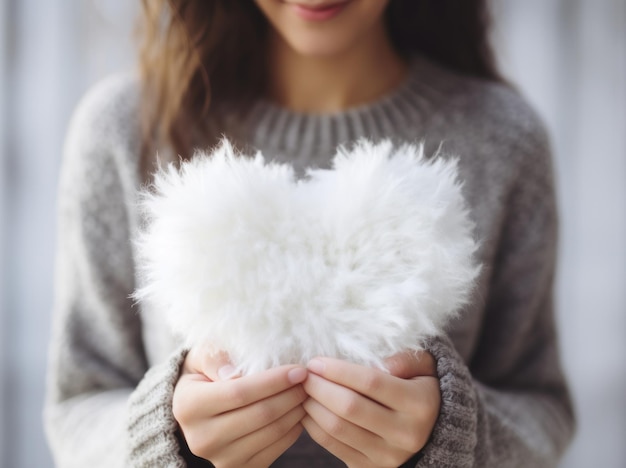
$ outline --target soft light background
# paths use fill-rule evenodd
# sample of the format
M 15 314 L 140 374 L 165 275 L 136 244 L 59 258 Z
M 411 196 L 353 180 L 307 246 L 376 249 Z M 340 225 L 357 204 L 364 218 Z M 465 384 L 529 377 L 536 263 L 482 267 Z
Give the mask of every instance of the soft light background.
M 558 307 L 564 363 L 571 381 L 579 415 L 579 430 L 562 466 L 569 468 L 626 468 L 626 49 L 626 0 L 494 0 L 498 28 L 494 37 L 504 70 L 528 97 L 549 126 L 555 152 L 562 225 Z M 71 111 L 87 87 L 105 74 L 131 66 L 133 59 L 131 32 L 138 0 L 0 0 L 0 417 L 0 467 L 12 468 L 51 467 L 52 463 L 42 431 L 41 417 L 47 342 L 49 334 L 55 234 L 55 190 L 64 134 Z

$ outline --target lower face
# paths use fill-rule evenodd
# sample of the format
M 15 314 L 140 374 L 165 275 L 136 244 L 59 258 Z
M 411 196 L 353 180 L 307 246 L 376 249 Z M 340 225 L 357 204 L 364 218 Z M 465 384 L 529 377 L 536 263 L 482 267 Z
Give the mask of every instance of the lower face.
M 362 45 L 372 39 L 372 34 L 382 32 L 383 14 L 389 0 L 255 0 L 256 4 L 281 38 L 297 53 L 306 56 L 329 56 L 343 53 L 358 45 Z

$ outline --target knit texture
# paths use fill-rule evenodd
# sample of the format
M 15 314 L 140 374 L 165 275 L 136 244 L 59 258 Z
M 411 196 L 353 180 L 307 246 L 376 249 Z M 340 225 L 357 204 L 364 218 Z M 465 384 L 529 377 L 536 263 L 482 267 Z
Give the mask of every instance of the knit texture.
M 442 397 L 441 411 L 429 442 L 411 464 L 417 467 L 543 468 L 555 466 L 571 437 L 574 426 L 571 403 L 559 361 L 552 300 L 556 257 L 557 221 L 550 150 L 542 123 L 519 95 L 509 87 L 454 74 L 416 55 L 404 82 L 393 91 L 375 101 L 334 114 L 302 114 L 285 109 L 265 99 L 258 100 L 246 116 L 225 115 L 219 128 L 210 120 L 204 123 L 206 135 L 223 133 L 245 152 L 259 150 L 281 162 L 290 162 L 298 174 L 310 167 L 328 168 L 337 145 L 348 145 L 362 135 L 374 141 L 387 138 L 396 143 L 424 141 L 426 153 L 458 156 L 459 174 L 479 245 L 476 258 L 483 265 L 472 301 L 446 329 L 447 336 L 428 341 L 427 348 L 436 359 Z M 69 126 L 60 183 L 55 310 L 45 417 L 47 433 L 58 467 L 172 466 L 212 466 L 192 456 L 182 441 L 171 410 L 172 395 L 185 353 L 157 314 L 134 305 L 129 298 L 136 285 L 132 237 L 140 223 L 136 196 L 143 180 L 139 173 L 139 82 L 131 75 L 111 77 L 91 90 L 80 103 Z M 343 463 L 315 444 L 305 432 L 272 466 L 344 467 Z M 160 158 L 173 157 L 163 148 Z
M 162 364 L 153 366 L 146 374 L 130 398 L 128 409 L 128 435 L 130 446 L 129 456 L 135 466 L 149 467 L 160 466 L 182 467 L 187 466 L 178 454 L 180 448 L 178 439 L 175 434 L 178 427 L 171 414 L 171 408 L 169 404 L 162 403 L 172 401 L 175 381 L 172 377 L 177 376 L 186 355 L 185 349 L 181 349 Z

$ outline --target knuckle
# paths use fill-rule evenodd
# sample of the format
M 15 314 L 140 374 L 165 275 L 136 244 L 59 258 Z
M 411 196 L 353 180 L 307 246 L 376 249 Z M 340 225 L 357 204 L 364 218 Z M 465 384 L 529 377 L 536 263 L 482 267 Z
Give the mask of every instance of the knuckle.
M 266 424 L 276 419 L 276 409 L 268 404 L 261 404 L 263 403 L 257 405 L 255 418 L 258 420 Z
M 327 432 L 335 438 L 338 438 L 344 434 L 346 430 L 346 424 L 344 420 L 337 416 L 333 416 L 328 422 L 326 428 Z
M 244 406 L 246 403 L 246 397 L 245 392 L 240 386 L 236 385 L 229 385 L 229 388 L 225 391 L 226 395 L 226 398 L 231 405 L 237 408 Z M 232 383 L 236 383 L 234 380 Z
M 376 371 L 372 371 L 367 373 L 364 377 L 364 387 L 367 392 L 375 392 L 381 388 L 382 384 L 382 375 Z
M 341 415 L 347 419 L 349 419 L 359 413 L 360 407 L 358 397 L 355 395 L 351 395 L 346 398 L 344 403 L 341 409 Z

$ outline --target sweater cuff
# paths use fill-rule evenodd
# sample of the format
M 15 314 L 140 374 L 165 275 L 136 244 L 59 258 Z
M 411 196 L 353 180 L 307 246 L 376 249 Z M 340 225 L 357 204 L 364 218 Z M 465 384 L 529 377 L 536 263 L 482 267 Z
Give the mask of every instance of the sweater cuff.
M 451 342 L 447 337 L 434 337 L 428 339 L 425 344 L 425 349 L 431 353 L 436 361 L 441 393 L 441 406 L 439 415 L 429 441 L 421 452 L 422 457 L 416 467 L 436 466 L 440 468 L 465 468 L 472 467 L 474 463 L 474 453 L 477 442 L 477 401 L 476 392 L 470 372 Z
M 151 368 L 144 377 L 130 397 L 129 401 L 127 430 L 129 443 L 128 452 L 128 466 L 137 467 L 150 467 L 159 466 L 171 468 L 183 468 L 188 465 L 180 454 L 180 447 L 176 434 L 178 426 L 172 412 L 172 402 L 174 390 L 187 350 L 181 348 L 174 353 L 164 362 Z

